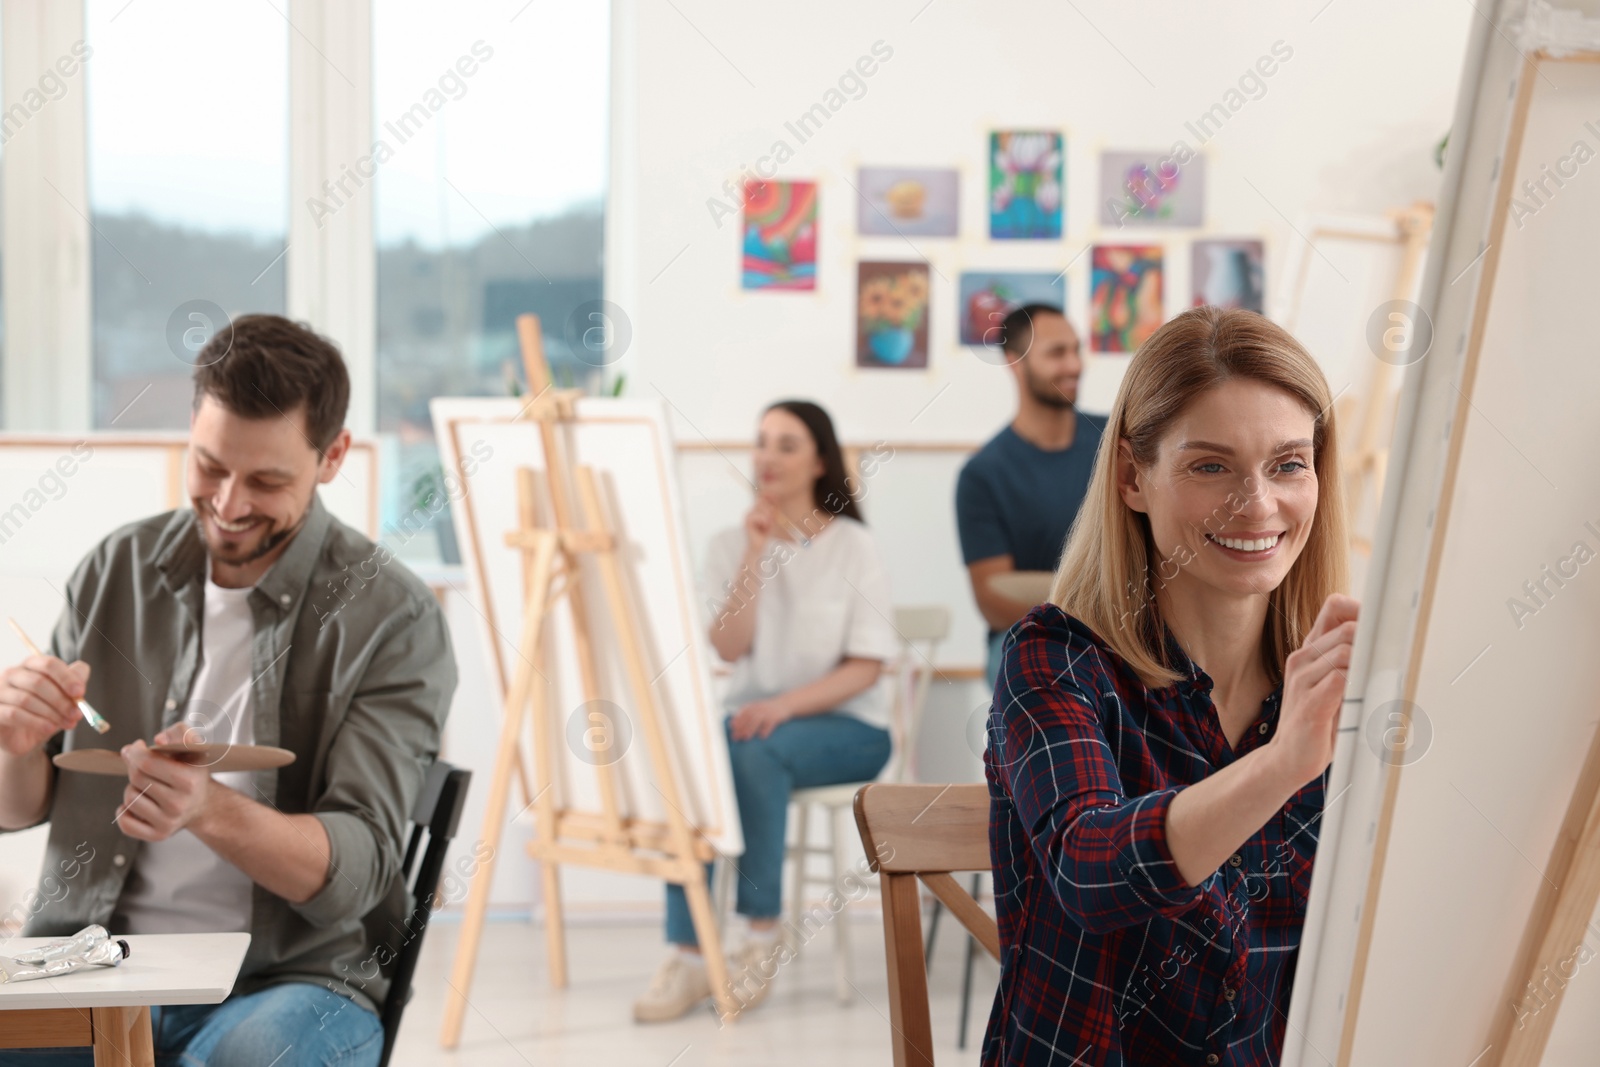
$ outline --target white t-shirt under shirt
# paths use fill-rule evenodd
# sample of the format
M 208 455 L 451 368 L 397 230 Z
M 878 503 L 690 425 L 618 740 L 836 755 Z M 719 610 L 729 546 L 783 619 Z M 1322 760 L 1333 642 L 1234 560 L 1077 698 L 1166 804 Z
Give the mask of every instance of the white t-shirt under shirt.
M 771 539 L 752 580 L 760 586 L 751 651 L 737 661 L 724 706 L 731 715 L 747 703 L 775 696 L 823 677 L 846 656 L 879 659 L 890 665 L 899 651 L 889 581 L 870 530 L 856 519 L 838 515 L 807 543 Z M 748 542 L 742 526 L 721 531 L 710 541 L 705 576 L 712 604 L 726 604 Z M 838 709 L 879 727 L 888 727 L 887 673 L 876 685 L 845 702 Z
M 114 923 L 119 933 L 148 934 L 250 931 L 253 882 L 186 829 L 161 842 L 145 842 L 121 894 Z M 201 658 L 182 720 L 190 726 L 187 739 L 253 744 L 252 657 L 254 622 L 248 599 L 252 588 L 229 589 L 216 586 L 208 577 L 205 584 Z M 214 773 L 215 782 L 253 797 L 253 772 Z

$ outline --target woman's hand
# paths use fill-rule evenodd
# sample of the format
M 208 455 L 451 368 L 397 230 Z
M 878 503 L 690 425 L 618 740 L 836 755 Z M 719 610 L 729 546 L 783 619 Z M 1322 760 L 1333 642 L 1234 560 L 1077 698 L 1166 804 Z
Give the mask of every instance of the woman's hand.
M 778 524 L 778 509 L 769 496 L 758 495 L 753 505 L 745 517 L 744 526 L 747 538 L 747 548 L 750 555 L 759 557 L 764 551 Z
M 794 713 L 781 698 L 772 698 L 753 702 L 742 707 L 733 717 L 731 723 L 731 733 L 734 740 L 739 741 L 768 737 L 776 727 L 793 717 Z
M 1269 744 L 1296 789 L 1322 774 L 1332 760 L 1359 609 L 1359 601 L 1342 594 L 1331 594 L 1324 603 L 1302 647 L 1287 655 L 1283 699 L 1277 731 Z

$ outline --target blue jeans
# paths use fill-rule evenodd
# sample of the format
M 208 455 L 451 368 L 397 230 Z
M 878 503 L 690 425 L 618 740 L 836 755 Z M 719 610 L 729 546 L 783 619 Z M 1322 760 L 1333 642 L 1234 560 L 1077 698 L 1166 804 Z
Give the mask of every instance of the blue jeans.
M 873 779 L 887 763 L 892 746 L 889 732 L 841 711 L 793 718 L 777 726 L 768 737 L 735 742 L 729 732 L 729 748 L 736 796 L 746 849 L 738 861 L 737 912 L 756 919 L 776 918 L 781 913 L 781 886 L 790 793 L 797 789 Z M 667 905 L 666 937 L 671 944 L 698 944 L 683 887 L 671 883 L 666 887 Z
M 219 1005 L 152 1006 L 152 1037 L 159 1067 L 377 1067 L 384 1039 L 378 1016 L 323 986 L 303 982 L 282 983 L 248 995 L 230 997 Z M 0 1050 L 0 1067 L 92 1067 L 94 1056 L 91 1048 Z

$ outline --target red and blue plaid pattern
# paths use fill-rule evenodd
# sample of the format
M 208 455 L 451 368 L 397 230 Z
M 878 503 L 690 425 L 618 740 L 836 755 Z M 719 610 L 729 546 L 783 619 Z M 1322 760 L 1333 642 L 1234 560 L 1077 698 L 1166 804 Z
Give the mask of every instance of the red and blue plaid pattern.
M 1325 775 L 1309 783 L 1199 887 L 1189 887 L 1178 872 L 1166 844 L 1166 812 L 1177 792 L 1268 742 L 1277 724 L 1282 686 L 1271 694 L 1236 749 L 1229 748 L 1210 698 L 1212 682 L 1167 634 L 1167 661 L 1184 677 L 1176 684 L 1152 690 L 1086 625 L 1049 604 L 1038 606 L 1010 632 L 990 715 L 985 767 L 991 796 L 991 850 L 1002 950 L 1001 979 L 982 1050 L 984 1065 L 1161 1067 L 1170 1064 L 1270 1065 L 1279 1061 L 1324 798 Z

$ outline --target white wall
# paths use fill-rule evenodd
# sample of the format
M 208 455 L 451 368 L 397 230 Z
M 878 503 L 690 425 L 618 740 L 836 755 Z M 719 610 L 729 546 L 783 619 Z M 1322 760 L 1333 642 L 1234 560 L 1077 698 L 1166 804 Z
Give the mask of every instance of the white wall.
M 624 363 L 631 391 L 663 392 L 681 412 L 676 429 L 682 437 L 746 438 L 762 405 L 784 395 L 810 396 L 830 408 L 844 436 L 861 440 L 983 440 L 1008 419 L 1015 401 L 1010 376 L 954 343 L 955 286 L 961 269 L 1067 267 L 1069 316 L 1083 329 L 1088 296 L 1087 246 L 1101 239 L 1155 238 L 1168 244 L 1167 311 L 1178 311 L 1187 292 L 1189 239 L 1205 235 L 1261 235 L 1266 239 L 1269 294 L 1299 240 L 1292 229 L 1310 212 L 1376 213 L 1435 193 L 1439 177 L 1430 154 L 1448 126 L 1472 7 L 1444 0 L 1399 4 L 1360 0 L 1194 5 L 1168 0 L 1139 4 L 942 0 L 817 1 L 790 12 L 730 0 L 618 1 L 619 55 L 635 58 L 638 73 L 618 80 L 607 296 L 625 309 L 636 332 Z M 782 139 L 795 153 L 777 176 L 821 181 L 819 289 L 814 293 L 757 293 L 739 289 L 739 216 L 714 221 L 706 203 Z M 1096 228 L 1099 151 L 1170 147 L 1178 137 L 1204 152 L 1208 169 L 1207 221 L 1202 231 Z M 1065 239 L 1057 241 L 988 241 L 985 151 L 990 129 L 1057 127 L 1067 136 Z M 927 258 L 934 267 L 930 369 L 857 371 L 853 359 L 856 260 Z M 960 238 L 856 237 L 856 168 L 862 165 L 954 166 L 961 170 Z M 881 39 L 894 53 L 810 140 L 802 143 L 784 127 L 834 87 L 840 75 Z M 1281 39 L 1293 54 L 1205 145 L 1186 128 Z M 1091 359 L 1080 400 L 1087 410 L 1108 410 L 1125 358 Z

